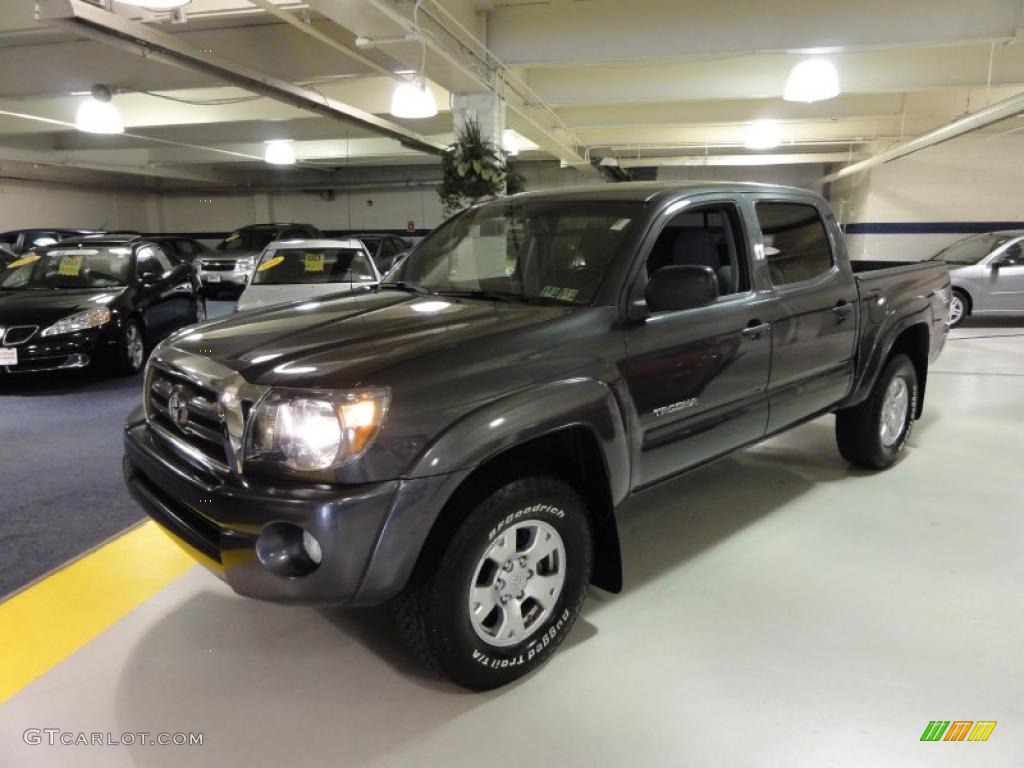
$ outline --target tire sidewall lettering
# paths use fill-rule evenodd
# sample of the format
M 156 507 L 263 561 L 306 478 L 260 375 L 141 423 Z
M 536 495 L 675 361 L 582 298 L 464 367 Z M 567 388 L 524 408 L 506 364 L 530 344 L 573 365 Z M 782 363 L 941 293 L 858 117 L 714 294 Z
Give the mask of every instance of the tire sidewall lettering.
M 571 611 L 564 607 L 561 613 L 540 636 L 533 640 L 526 648 L 515 652 L 509 656 L 493 656 L 477 648 L 473 648 L 471 654 L 473 661 L 489 669 L 500 670 L 532 663 L 541 657 L 549 648 L 554 647 L 554 642 L 571 618 Z
M 565 519 L 565 512 L 562 508 L 551 504 L 541 503 L 522 508 L 508 515 L 488 532 L 488 541 L 492 541 L 503 531 L 515 523 L 521 521 L 531 515 L 549 514 L 557 519 Z

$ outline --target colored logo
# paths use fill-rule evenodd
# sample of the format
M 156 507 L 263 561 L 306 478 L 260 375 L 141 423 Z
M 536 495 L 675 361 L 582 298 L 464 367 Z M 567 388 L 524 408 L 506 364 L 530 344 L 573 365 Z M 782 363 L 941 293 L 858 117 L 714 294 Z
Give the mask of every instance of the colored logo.
M 987 741 L 998 721 L 930 721 L 921 737 L 920 741 Z

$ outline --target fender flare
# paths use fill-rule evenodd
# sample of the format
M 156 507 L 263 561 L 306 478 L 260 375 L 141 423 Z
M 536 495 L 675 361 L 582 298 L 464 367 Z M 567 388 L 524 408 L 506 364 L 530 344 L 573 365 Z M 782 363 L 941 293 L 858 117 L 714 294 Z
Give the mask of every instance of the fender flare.
M 879 326 L 875 338 L 875 342 L 867 356 L 862 375 L 855 385 L 851 394 L 843 406 L 844 408 L 857 405 L 865 400 L 870 394 L 885 363 L 888 359 L 899 336 L 913 326 L 922 325 L 926 328 L 930 328 L 930 319 L 927 315 L 927 310 L 919 310 L 894 321 L 888 328 L 884 322 Z M 924 381 L 919 383 L 922 394 L 918 402 L 918 417 L 923 406 Z

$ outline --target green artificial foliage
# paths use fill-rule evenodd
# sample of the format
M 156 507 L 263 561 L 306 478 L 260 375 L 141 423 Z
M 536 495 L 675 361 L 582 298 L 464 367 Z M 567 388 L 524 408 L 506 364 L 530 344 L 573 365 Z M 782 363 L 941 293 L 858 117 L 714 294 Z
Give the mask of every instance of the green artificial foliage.
M 442 157 L 443 180 L 437 189 L 446 217 L 475 202 L 505 194 L 507 182 L 511 181 L 503 150 L 493 143 L 482 139 L 478 123 L 468 119 L 456 137 L 456 142 L 447 149 Z M 522 176 L 515 174 L 520 188 L 522 187 Z

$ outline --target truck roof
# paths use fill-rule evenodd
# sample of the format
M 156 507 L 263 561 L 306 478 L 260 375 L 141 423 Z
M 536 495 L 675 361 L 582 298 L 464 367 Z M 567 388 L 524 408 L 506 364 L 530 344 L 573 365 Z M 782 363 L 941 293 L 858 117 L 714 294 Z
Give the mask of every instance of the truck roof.
M 544 199 L 574 201 L 600 201 L 649 202 L 659 198 L 676 196 L 680 193 L 725 192 L 763 192 L 767 191 L 807 193 L 807 190 L 795 187 L 751 182 L 733 182 L 691 181 L 689 182 L 631 182 L 596 184 L 526 192 L 515 195 L 514 199 Z

